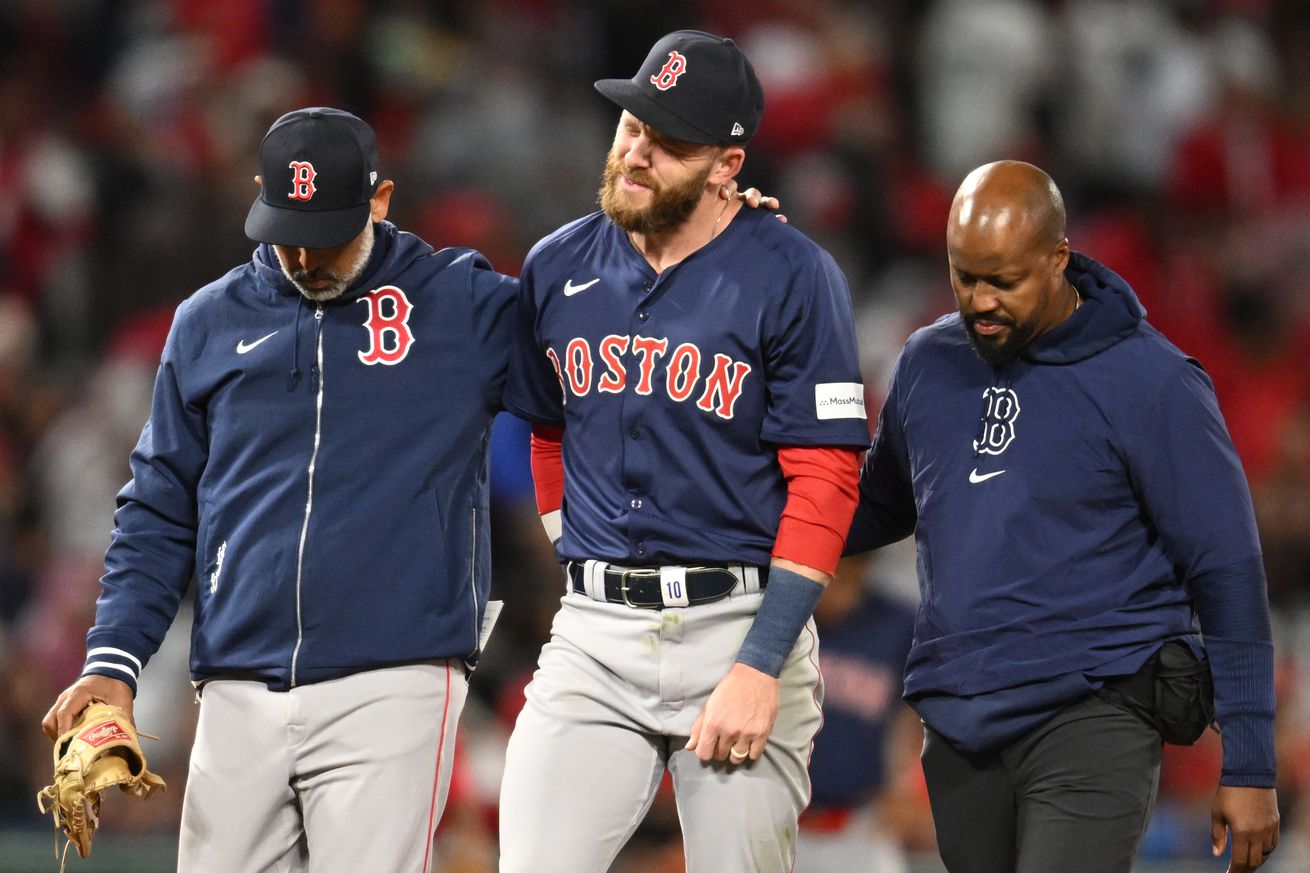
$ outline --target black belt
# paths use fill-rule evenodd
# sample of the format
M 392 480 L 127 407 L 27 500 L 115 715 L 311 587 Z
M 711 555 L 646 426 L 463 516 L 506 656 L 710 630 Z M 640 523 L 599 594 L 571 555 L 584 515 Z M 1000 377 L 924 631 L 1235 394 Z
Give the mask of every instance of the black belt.
M 637 608 L 661 609 L 665 606 L 661 583 L 660 566 L 626 567 L 607 564 L 604 573 L 605 601 Z M 685 585 L 689 606 L 716 601 L 728 596 L 741 580 L 741 576 L 724 564 L 704 564 L 687 567 L 685 571 Z M 570 561 L 565 565 L 573 591 L 586 595 L 584 562 Z M 758 571 L 760 591 L 767 585 L 768 567 L 759 567 Z

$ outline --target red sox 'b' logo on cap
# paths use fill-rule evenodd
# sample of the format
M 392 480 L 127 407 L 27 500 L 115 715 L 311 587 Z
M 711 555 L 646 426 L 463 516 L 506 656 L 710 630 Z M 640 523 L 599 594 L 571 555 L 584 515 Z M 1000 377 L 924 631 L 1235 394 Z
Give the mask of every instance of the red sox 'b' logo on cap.
M 313 182 L 317 174 L 311 163 L 303 161 L 293 161 L 288 165 L 292 171 L 292 189 L 288 196 L 291 200 L 309 201 L 317 190 Z
M 684 55 L 676 51 L 670 51 L 668 59 L 658 73 L 650 77 L 650 82 L 655 85 L 658 90 L 666 91 L 676 85 L 678 78 L 686 72 L 687 66 L 687 61 Z

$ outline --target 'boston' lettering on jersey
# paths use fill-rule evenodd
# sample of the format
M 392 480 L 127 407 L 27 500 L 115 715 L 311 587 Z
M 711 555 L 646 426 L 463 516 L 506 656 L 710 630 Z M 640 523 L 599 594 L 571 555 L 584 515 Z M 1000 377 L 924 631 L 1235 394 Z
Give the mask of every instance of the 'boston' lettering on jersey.
M 640 396 L 654 393 L 656 364 L 660 359 L 665 358 L 663 388 L 671 400 L 684 402 L 694 394 L 702 376 L 702 361 L 706 357 L 695 343 L 681 343 L 669 353 L 669 338 L 620 335 L 611 334 L 602 339 L 595 353 L 587 339 L 576 337 L 568 341 L 562 357 L 554 347 L 547 347 L 546 351 L 561 385 L 565 403 L 570 392 L 576 397 L 586 396 L 592 389 L 597 360 L 605 368 L 594 385 L 598 393 L 620 394 L 629 386 L 629 376 L 625 358 L 636 358 L 636 383 L 633 389 Z M 752 371 L 751 365 L 716 352 L 712 364 L 707 364 L 703 390 L 695 404 L 700 410 L 717 414 L 721 419 L 732 419 L 735 404 L 741 395 L 746 376 Z

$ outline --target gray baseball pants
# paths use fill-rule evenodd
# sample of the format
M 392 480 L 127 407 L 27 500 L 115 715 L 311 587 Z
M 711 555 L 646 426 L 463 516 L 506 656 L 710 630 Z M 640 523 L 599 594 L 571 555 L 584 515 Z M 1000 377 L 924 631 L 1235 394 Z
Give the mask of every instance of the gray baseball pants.
M 758 592 L 685 608 L 649 610 L 596 601 L 572 591 L 564 597 L 508 746 L 500 809 L 501 873 L 604 873 L 647 813 L 666 768 L 671 773 L 684 841 L 688 873 L 787 873 L 793 865 L 798 815 L 809 800 L 808 753 L 820 723 L 821 682 L 817 666 L 817 641 L 812 622 L 802 633 L 782 671 L 779 714 L 762 758 L 749 764 L 705 763 L 684 748 L 692 725 L 717 683 L 727 674 L 763 596 Z
M 463 668 L 453 661 L 371 670 L 282 692 L 271 692 L 260 682 L 216 680 L 204 684 L 183 809 L 178 868 L 189 873 L 356 873 L 375 870 L 391 873 L 428 873 L 432 868 L 432 839 L 449 790 L 457 721 L 468 689 Z

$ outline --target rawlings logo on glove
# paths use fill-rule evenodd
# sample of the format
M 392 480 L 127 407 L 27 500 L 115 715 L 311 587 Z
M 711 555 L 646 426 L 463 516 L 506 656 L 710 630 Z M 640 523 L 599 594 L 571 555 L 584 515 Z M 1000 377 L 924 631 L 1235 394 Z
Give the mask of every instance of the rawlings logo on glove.
M 130 739 L 130 735 L 121 727 L 117 720 L 109 720 L 87 729 L 79 737 L 82 741 L 94 747 L 98 747 L 111 740 L 118 739 Z
M 102 703 L 91 703 L 79 716 L 72 729 L 60 736 L 54 745 L 54 782 L 37 793 L 38 806 L 44 814 L 49 802 L 56 827 L 69 837 L 63 853 L 66 859 L 68 845 L 74 846 L 81 858 L 89 857 L 92 838 L 99 823 L 100 793 L 115 785 L 125 792 L 146 798 L 157 789 L 166 788 L 164 781 L 146 768 L 146 759 L 140 748 L 136 729 L 124 709 Z

